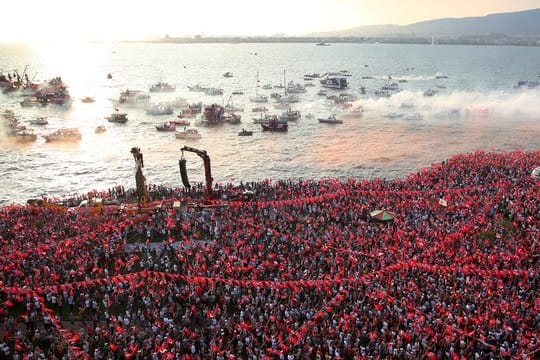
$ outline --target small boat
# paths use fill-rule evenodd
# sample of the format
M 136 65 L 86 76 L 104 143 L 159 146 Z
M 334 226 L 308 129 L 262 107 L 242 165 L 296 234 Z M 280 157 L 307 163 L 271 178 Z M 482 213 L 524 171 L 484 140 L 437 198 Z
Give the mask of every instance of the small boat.
M 30 124 L 33 125 L 47 125 L 48 123 L 47 117 L 37 117 L 36 119 L 32 120 L 30 120 Z
M 264 103 L 268 102 L 268 97 L 264 95 L 258 94 L 254 95 L 256 96 L 249 97 L 249 99 L 251 102 L 260 103 Z
M 50 134 L 44 135 L 43 136 L 46 142 L 53 142 L 57 141 L 66 142 L 72 142 L 80 140 L 82 137 L 78 129 L 74 128 L 62 128 Z
M 128 121 L 127 114 L 125 113 L 116 111 L 116 112 L 105 118 L 110 122 L 117 123 L 125 123 Z
M 301 111 L 288 109 L 287 111 L 283 112 L 280 118 L 281 120 L 290 121 L 294 121 L 298 120 L 301 116 L 301 113 L 299 112 Z
M 26 96 L 20 103 L 20 105 L 23 107 L 27 107 L 42 106 L 45 104 L 39 101 L 34 97 Z
M 244 91 L 240 90 L 236 90 L 232 91 L 232 94 L 235 95 L 243 95 L 244 93 Z
M 260 107 L 255 107 L 250 111 L 255 112 L 267 112 L 268 110 L 269 109 L 264 106 L 258 106 Z
M 217 95 L 223 95 L 223 89 L 219 88 L 215 88 L 211 87 L 213 88 L 209 88 L 204 91 L 206 95 L 216 96 Z
M 176 131 L 176 127 L 177 127 L 176 123 L 172 122 L 164 122 L 163 124 L 157 125 L 156 126 L 156 130 L 159 131 Z
M 168 104 L 160 103 L 159 104 L 155 104 L 146 109 L 146 113 L 150 115 L 168 115 L 173 114 L 174 110 L 173 107 Z
M 359 117 L 363 116 L 364 110 L 361 106 L 357 106 L 348 111 L 343 113 L 342 115 L 348 117 Z
M 269 121 L 261 123 L 261 124 L 263 131 L 280 132 L 284 132 L 288 131 L 288 124 L 286 121 L 282 121 L 274 119 L 269 120 Z
M 31 132 L 25 131 L 20 131 L 16 132 L 11 136 L 15 141 L 20 142 L 35 142 L 37 139 L 37 135 Z
M 202 86 L 198 84 L 191 86 L 187 86 L 189 90 L 189 91 L 198 92 L 205 92 L 208 88 Z
M 229 78 L 233 77 L 233 74 L 230 72 L 226 72 L 222 75 L 224 76 L 222 77 Z
M 439 93 L 439 91 L 434 89 L 430 89 L 426 90 L 423 94 L 425 96 L 430 97 L 435 95 Z
M 81 102 L 86 103 L 91 103 L 95 102 L 95 98 L 90 96 L 88 96 L 83 98 L 82 97 Z
M 243 130 L 238 133 L 238 136 L 251 136 L 253 135 L 253 131 L 242 129 Z
M 176 139 L 199 139 L 202 137 L 200 133 L 199 133 L 197 129 L 188 129 L 184 128 L 184 130 L 180 132 L 176 132 L 175 135 Z
M 173 123 L 177 125 L 184 126 L 189 126 L 191 122 L 187 119 L 180 118 L 180 116 L 178 116 L 179 120 L 171 120 L 170 123 Z
M 321 123 L 334 124 L 339 124 L 343 123 L 343 120 L 336 118 L 336 116 L 335 115 L 331 115 L 327 118 L 318 118 L 318 121 Z
M 162 81 L 160 81 L 155 84 L 152 85 L 149 89 L 150 92 L 173 92 L 176 90 L 176 86 Z
M 98 126 L 97 126 L 94 131 L 97 134 L 106 132 L 106 127 L 102 125 Z
M 421 120 L 423 119 L 423 115 L 419 113 L 415 113 L 407 115 L 403 118 L 406 120 Z

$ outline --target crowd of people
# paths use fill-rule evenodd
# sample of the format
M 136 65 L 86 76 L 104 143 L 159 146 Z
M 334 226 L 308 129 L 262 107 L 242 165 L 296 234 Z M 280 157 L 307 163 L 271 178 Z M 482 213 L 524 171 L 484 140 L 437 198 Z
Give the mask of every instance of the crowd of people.
M 216 199 L 212 205 L 202 203 L 205 189 L 202 184 L 187 191 L 150 185 L 148 193 L 155 201 L 149 211 L 122 211 L 118 204 L 99 213 L 31 205 L 7 205 L 0 210 L 0 318 L 1 322 L 0 359 L 369 359 L 449 359 L 534 358 L 539 357 L 540 301 L 539 247 L 540 231 L 540 181 L 531 177 L 531 170 L 540 164 L 540 151 L 476 152 L 456 156 L 401 179 L 288 180 L 216 185 Z M 135 194 L 120 187 L 70 200 L 70 204 L 96 195 L 113 200 L 129 201 Z M 376 222 L 370 215 L 375 208 L 390 211 L 394 219 Z M 248 200 L 238 196 L 247 191 L 254 196 Z

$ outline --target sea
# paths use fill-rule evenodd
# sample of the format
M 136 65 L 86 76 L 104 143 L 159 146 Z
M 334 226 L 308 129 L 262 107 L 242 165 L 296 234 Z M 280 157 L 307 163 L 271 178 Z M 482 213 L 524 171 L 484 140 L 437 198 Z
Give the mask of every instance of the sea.
M 138 146 L 144 157 L 144 172 L 148 184 L 182 187 L 178 163 L 185 145 L 208 151 L 214 183 L 235 183 L 266 180 L 335 178 L 396 179 L 443 161 L 457 153 L 476 151 L 538 150 L 540 146 L 540 88 L 518 88 L 518 81 L 540 81 L 540 47 L 388 44 L 332 44 L 325 46 L 286 43 L 252 44 L 94 43 L 86 44 L 0 45 L 0 69 L 3 73 L 24 72 L 36 83 L 59 77 L 68 85 L 74 103 L 69 107 L 22 107 L 20 93 L 0 94 L 0 113 L 11 109 L 23 124 L 39 135 L 35 142 L 21 144 L 11 141 L 0 132 L 0 204 L 25 203 L 27 199 L 46 196 L 58 199 L 121 185 L 127 188 L 135 188 L 134 161 L 130 149 Z M 150 86 L 160 81 L 176 85 L 176 91 L 171 93 L 150 93 L 152 104 L 174 101 L 223 105 L 230 103 L 244 108 L 240 124 L 225 124 L 211 127 L 197 126 L 198 118 L 190 120 L 203 136 L 196 140 L 178 140 L 171 132 L 158 132 L 155 126 L 176 118 L 179 108 L 173 115 L 151 116 L 143 109 L 121 108 L 130 118 L 126 124 L 110 124 L 106 119 L 115 109 L 120 92 L 128 89 L 148 92 Z M 252 108 L 261 105 L 249 101 L 249 97 L 259 93 L 284 92 L 279 86 L 289 81 L 308 85 L 299 102 L 291 104 L 291 109 L 301 111 L 302 118 L 289 122 L 289 131 L 285 133 L 264 132 L 252 119 L 260 116 Z M 361 117 L 345 117 L 342 124 L 322 124 L 317 120 L 331 115 L 342 116 L 346 110 L 327 97 L 345 92 L 356 96 L 351 105 L 365 109 Z M 322 88 L 318 79 L 304 81 L 306 74 L 322 74 L 347 71 L 349 86 L 346 90 L 327 90 L 327 96 L 317 95 Z M 68 144 L 46 143 L 42 136 L 62 127 L 78 128 L 83 135 L 80 141 Z M 190 183 L 204 182 L 203 162 L 195 153 L 185 153 Z M 223 88 L 223 95 L 214 96 L 190 91 L 188 85 Z M 392 91 L 389 97 L 377 96 L 376 91 L 394 82 L 398 83 L 400 91 Z M 45 126 L 32 126 L 29 121 L 45 115 L 50 123 Z M 282 114 L 271 98 L 266 106 L 272 114 Z M 241 129 L 253 130 L 253 136 L 237 136 Z M 96 134 L 95 128 L 101 124 L 107 127 L 106 133 Z M 87 96 L 95 97 L 95 103 L 85 103 L 80 100 Z M 434 96 L 423 95 L 427 89 L 438 90 Z M 223 77 L 224 72 L 231 72 L 233 77 Z M 233 91 L 243 91 L 243 95 L 232 95 Z

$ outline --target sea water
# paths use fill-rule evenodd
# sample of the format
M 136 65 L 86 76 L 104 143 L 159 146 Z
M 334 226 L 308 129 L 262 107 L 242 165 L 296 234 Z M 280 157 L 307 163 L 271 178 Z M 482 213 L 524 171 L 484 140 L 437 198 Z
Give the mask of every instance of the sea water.
M 540 47 L 374 44 L 334 44 L 322 47 L 308 44 L 181 44 L 116 43 L 112 44 L 45 44 L 41 46 L 0 45 L 0 68 L 4 73 L 25 70 L 31 80 L 40 82 L 59 76 L 68 86 L 74 103 L 67 109 L 56 107 L 22 108 L 19 94 L 0 94 L 0 111 L 13 110 L 22 124 L 43 135 L 62 127 L 76 127 L 82 132 L 82 140 L 72 144 L 46 143 L 41 136 L 34 143 L 14 144 L 4 137 L 0 139 L 0 203 L 22 203 L 31 197 L 69 195 L 123 185 L 127 188 L 135 186 L 131 148 L 137 145 L 143 153 L 147 183 L 181 186 L 178 162 L 184 145 L 206 150 L 211 158 L 212 174 L 216 183 L 281 179 L 343 178 L 352 177 L 364 179 L 401 177 L 458 153 L 478 150 L 538 150 L 540 134 L 540 87 L 533 89 L 514 88 L 519 80 L 540 80 Z M 120 108 L 129 114 L 127 124 L 109 124 L 105 118 L 116 110 L 113 100 L 125 89 L 146 90 L 159 80 L 177 85 L 175 93 L 151 93 L 151 104 L 183 98 L 189 103 L 198 102 L 225 105 L 228 101 L 244 108 L 241 124 L 197 128 L 203 137 L 197 140 L 178 140 L 171 132 L 157 132 L 155 126 L 177 115 L 150 116 L 142 109 Z M 262 133 L 260 124 L 253 124 L 251 108 L 259 105 L 248 101 L 256 93 L 283 93 L 283 89 L 262 90 L 263 85 L 279 86 L 286 82 L 305 84 L 304 74 L 322 74 L 344 70 L 350 72 L 349 87 L 346 91 L 327 90 L 327 96 L 346 92 L 358 96 L 354 104 L 364 107 L 363 117 L 345 118 L 343 124 L 320 124 L 317 119 L 343 113 L 343 109 L 317 92 L 322 89 L 317 78 L 290 108 L 302 112 L 302 119 L 289 122 L 288 133 Z M 191 183 L 205 181 L 202 160 L 192 153 L 185 153 Z M 187 85 L 223 88 L 223 96 L 212 96 L 189 91 Z M 398 82 L 401 90 L 388 97 L 377 97 L 375 91 L 392 82 Z M 39 116 L 48 116 L 49 125 L 32 127 L 29 122 Z M 270 113 L 279 114 L 286 110 L 277 108 L 271 99 L 267 105 Z M 252 137 L 237 136 L 242 128 L 255 131 Z M 105 125 L 108 130 L 100 135 L 93 132 L 98 125 Z M 435 96 L 423 96 L 427 89 L 439 90 Z M 80 102 L 85 96 L 94 96 L 95 103 Z M 234 90 L 244 90 L 244 95 L 231 95 Z M 229 78 L 222 76 L 226 71 L 234 75 Z M 193 128 L 198 119 L 191 119 Z

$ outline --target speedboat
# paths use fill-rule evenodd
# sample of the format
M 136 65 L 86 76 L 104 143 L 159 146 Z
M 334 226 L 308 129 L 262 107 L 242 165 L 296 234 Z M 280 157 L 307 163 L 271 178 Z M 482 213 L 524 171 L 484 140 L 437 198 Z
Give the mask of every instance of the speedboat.
M 318 118 L 318 121 L 321 123 L 334 124 L 339 124 L 343 123 L 343 120 L 341 119 L 336 118 L 336 116 L 335 115 L 331 115 L 327 118 Z
M 188 129 L 184 128 L 184 130 L 180 132 L 176 132 L 175 135 L 176 139 L 199 139 L 202 137 L 200 133 L 199 133 L 197 129 Z
M 71 142 L 80 140 L 82 137 L 78 129 L 74 128 L 62 128 L 50 134 L 44 135 L 43 136 L 46 142 L 53 142 L 57 141 L 66 142 Z
M 176 123 L 172 122 L 164 122 L 163 124 L 157 125 L 156 126 L 156 130 L 159 131 L 175 131 L 177 126 Z
M 105 118 L 110 122 L 117 123 L 125 123 L 128 121 L 127 114 L 125 113 L 116 111 L 116 112 Z

